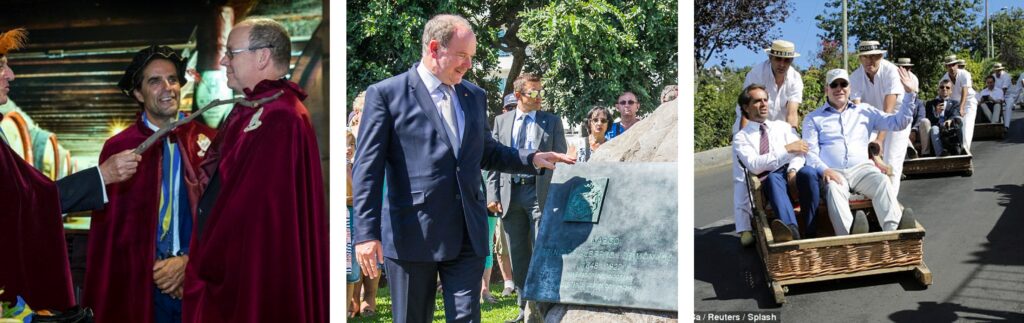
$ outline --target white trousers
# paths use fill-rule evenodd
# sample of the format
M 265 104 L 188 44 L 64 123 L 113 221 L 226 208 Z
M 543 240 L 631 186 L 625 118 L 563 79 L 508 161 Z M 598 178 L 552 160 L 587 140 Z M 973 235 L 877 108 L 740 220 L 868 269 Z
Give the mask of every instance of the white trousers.
M 894 191 L 898 194 L 900 186 L 903 165 L 906 155 L 907 148 L 909 144 L 909 136 L 911 129 L 910 124 L 905 128 L 898 131 L 890 131 L 886 136 L 884 142 L 883 161 L 892 167 L 892 173 L 891 180 Z
M 849 234 L 853 219 L 853 215 L 849 206 L 849 200 L 852 190 L 864 195 L 871 199 L 878 221 L 884 231 L 891 231 L 897 229 L 902 215 L 902 211 L 899 206 L 896 193 L 893 189 L 888 177 L 870 162 L 843 169 L 836 169 L 844 179 L 842 184 L 832 181 L 828 181 L 827 185 L 826 202 L 830 218 L 837 236 Z
M 978 102 L 976 98 L 972 97 L 967 101 L 966 111 L 966 115 L 963 116 L 964 122 L 964 126 L 963 147 L 969 151 L 970 149 L 973 137 L 978 106 Z
M 745 175 L 737 161 L 735 154 L 732 158 L 733 166 L 732 178 L 734 190 L 733 203 L 734 219 L 736 232 L 751 231 L 752 227 L 750 221 L 750 217 L 752 213 L 749 195 L 746 183 L 744 179 Z

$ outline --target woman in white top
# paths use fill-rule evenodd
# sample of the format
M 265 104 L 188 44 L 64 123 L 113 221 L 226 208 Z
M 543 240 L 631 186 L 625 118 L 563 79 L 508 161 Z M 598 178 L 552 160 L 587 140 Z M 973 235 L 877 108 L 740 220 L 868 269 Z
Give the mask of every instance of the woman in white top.
M 568 151 L 569 157 L 574 159 L 578 162 L 585 162 L 589 160 L 595 150 L 596 150 L 606 141 L 605 134 L 610 127 L 612 119 L 611 113 L 606 109 L 599 106 L 594 106 L 587 114 L 581 136 L 569 144 Z

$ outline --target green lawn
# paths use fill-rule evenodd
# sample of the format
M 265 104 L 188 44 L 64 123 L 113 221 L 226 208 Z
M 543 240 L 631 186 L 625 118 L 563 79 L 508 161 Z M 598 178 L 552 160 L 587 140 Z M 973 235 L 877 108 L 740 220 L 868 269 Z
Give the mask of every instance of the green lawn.
M 490 285 L 491 292 L 499 302 L 494 304 L 481 304 L 481 322 L 503 322 L 516 316 L 518 312 L 515 295 L 504 297 L 500 296 L 500 292 L 503 288 L 503 284 L 499 282 Z M 384 287 L 378 291 L 377 299 L 377 314 L 371 318 L 359 317 L 347 320 L 350 322 L 392 322 L 391 315 L 391 302 L 388 288 Z M 435 299 L 435 311 L 433 321 L 443 323 L 445 320 L 443 301 L 439 292 Z M 493 293 L 497 290 L 499 293 Z

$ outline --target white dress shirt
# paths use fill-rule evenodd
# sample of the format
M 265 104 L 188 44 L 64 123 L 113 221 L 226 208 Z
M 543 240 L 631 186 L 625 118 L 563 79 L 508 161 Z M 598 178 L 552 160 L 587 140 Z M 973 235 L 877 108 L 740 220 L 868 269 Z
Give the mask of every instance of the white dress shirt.
M 738 159 L 747 167 L 748 171 L 757 174 L 774 171 L 788 163 L 787 171 L 797 171 L 804 166 L 805 160 L 803 156 L 787 152 L 785 146 L 790 143 L 801 139 L 796 133 L 795 129 L 787 122 L 775 120 L 766 120 L 769 148 L 769 153 L 762 155 L 760 151 L 761 136 L 760 129 L 761 123 L 750 121 L 746 126 L 734 135 L 733 144 L 733 150 Z
M 440 109 L 440 103 L 443 99 L 443 95 L 441 87 L 442 82 L 435 76 L 421 63 L 417 67 L 417 71 L 427 90 L 430 95 L 437 113 L 443 119 L 443 115 Z M 453 86 L 449 95 L 452 100 L 452 107 L 456 115 L 458 130 L 459 131 L 458 138 L 464 138 L 465 122 L 465 114 L 459 102 L 458 96 Z
M 538 146 L 536 135 L 534 128 L 537 124 L 536 116 L 537 114 L 535 110 L 525 114 L 529 116 L 531 120 L 528 123 L 524 117 L 521 121 L 520 118 L 524 116 L 523 112 L 517 108 L 515 112 L 512 130 L 512 136 L 511 147 L 518 147 L 518 135 L 524 123 L 527 127 L 525 135 L 526 141 L 524 145 L 523 144 L 524 149 L 533 150 Z
M 1012 78 L 1010 74 L 1004 71 L 1000 71 L 999 74 L 993 74 L 995 80 L 994 87 L 1000 89 L 1009 88 L 1012 84 Z
M 869 79 L 862 66 L 850 74 L 850 100 L 860 99 L 860 102 L 868 104 L 880 110 L 885 110 L 884 103 L 885 96 L 892 94 L 897 94 L 895 108 L 900 108 L 899 102 L 901 102 L 904 91 L 898 71 L 899 67 L 885 59 L 881 59 L 879 69 L 876 73 L 873 81 Z
M 767 120 L 778 120 L 785 121 L 787 116 L 786 106 L 788 102 L 793 102 L 798 104 L 802 102 L 804 85 L 800 74 L 791 66 L 787 72 L 782 86 L 777 87 L 770 60 L 766 60 L 760 64 L 755 66 L 747 73 L 743 86 L 744 88 L 749 85 L 755 83 L 765 86 L 769 97 L 769 111 Z M 733 126 L 738 128 L 738 122 L 742 115 L 739 105 L 735 106 L 736 124 Z
M 980 102 L 984 96 L 990 96 L 991 99 L 995 101 L 1000 101 L 1004 100 L 1004 94 L 1001 88 L 997 86 L 991 90 L 985 87 L 981 92 L 977 94 L 976 98 Z

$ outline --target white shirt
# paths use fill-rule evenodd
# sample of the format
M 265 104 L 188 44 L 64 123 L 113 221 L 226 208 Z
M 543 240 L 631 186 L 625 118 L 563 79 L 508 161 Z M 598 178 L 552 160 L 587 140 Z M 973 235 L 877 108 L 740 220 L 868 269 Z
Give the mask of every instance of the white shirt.
M 421 63 L 417 67 L 417 71 L 433 101 L 435 109 L 439 116 L 443 116 L 440 109 L 440 103 L 443 99 L 443 95 L 441 86 L 442 82 L 436 77 Z M 458 96 L 453 87 L 449 95 L 452 100 L 452 107 L 455 112 L 459 134 L 457 138 L 464 138 L 465 122 L 465 114 L 459 102 Z
M 801 155 L 794 154 L 787 152 L 785 145 L 801 139 L 796 133 L 794 129 L 788 122 L 775 120 L 766 120 L 769 148 L 769 152 L 765 155 L 760 154 L 760 146 L 761 138 L 760 127 L 761 123 L 751 121 L 742 129 L 734 135 L 733 144 L 733 152 L 749 171 L 755 174 L 777 170 L 788 163 L 787 172 L 796 171 L 803 167 L 805 160 Z
M 777 87 L 770 60 L 766 60 L 760 64 L 755 66 L 747 73 L 743 86 L 744 88 L 750 84 L 757 83 L 765 86 L 769 97 L 769 111 L 767 120 L 776 120 L 785 121 L 787 115 L 786 106 L 788 102 L 793 102 L 798 104 L 802 102 L 804 85 L 800 74 L 791 66 L 786 73 L 785 79 L 781 87 Z M 736 105 L 735 109 L 737 124 L 742 115 L 739 105 Z
M 526 143 L 523 145 L 524 149 L 533 150 L 538 146 L 535 136 L 537 134 L 533 131 L 537 124 L 536 116 L 537 114 L 535 110 L 525 114 L 532 119 L 527 123 L 525 118 L 521 120 L 520 119 L 524 114 L 518 107 L 515 111 L 511 138 L 512 138 L 510 147 L 518 147 L 518 136 L 521 127 L 525 124 L 527 127 L 525 135 L 526 139 Z
M 898 71 L 899 67 L 885 59 L 882 59 L 873 81 L 869 79 L 862 66 L 855 70 L 850 76 L 850 100 L 860 99 L 860 103 L 865 103 L 883 111 L 885 110 L 884 102 L 885 96 L 892 94 L 897 94 L 895 108 L 899 110 L 904 91 Z
M 968 98 L 975 98 L 976 93 L 972 86 L 972 77 L 970 73 L 963 69 L 958 69 L 956 78 L 953 82 L 951 99 L 959 101 L 963 104 L 961 99 L 962 93 L 961 94 L 963 88 L 967 89 Z M 940 85 L 942 80 L 950 80 L 948 72 L 943 74 L 942 78 L 940 80 Z
M 1012 84 L 1012 78 L 1009 73 L 1002 70 L 1000 70 L 998 74 L 992 74 L 995 78 L 994 88 L 1000 89 L 1009 88 Z
M 995 101 L 1004 101 L 1004 94 L 1001 88 L 996 85 L 994 89 L 990 90 L 986 87 L 979 93 L 978 93 L 976 97 L 978 101 L 981 101 L 983 96 L 990 96 L 991 99 Z

